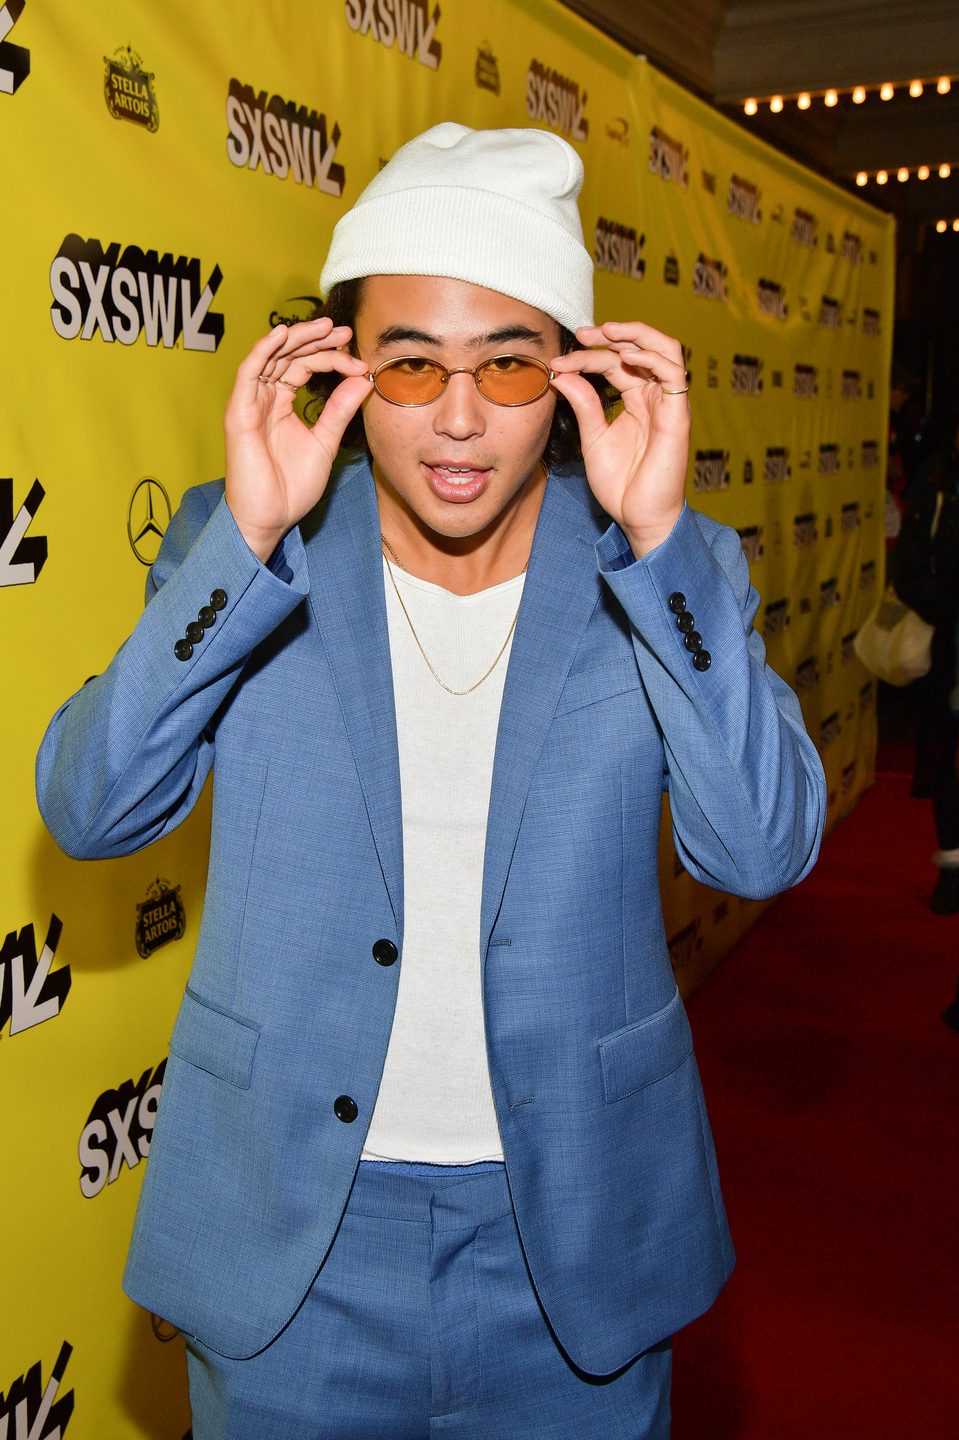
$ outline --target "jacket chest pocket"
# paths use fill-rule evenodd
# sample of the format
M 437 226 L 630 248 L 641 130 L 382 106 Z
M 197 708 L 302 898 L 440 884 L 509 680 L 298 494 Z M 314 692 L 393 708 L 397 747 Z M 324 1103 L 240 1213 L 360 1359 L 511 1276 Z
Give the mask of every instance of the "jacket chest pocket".
M 554 714 L 556 718 L 630 692 L 644 689 L 635 658 L 630 655 L 617 660 L 572 674 L 568 678 L 563 688 Z

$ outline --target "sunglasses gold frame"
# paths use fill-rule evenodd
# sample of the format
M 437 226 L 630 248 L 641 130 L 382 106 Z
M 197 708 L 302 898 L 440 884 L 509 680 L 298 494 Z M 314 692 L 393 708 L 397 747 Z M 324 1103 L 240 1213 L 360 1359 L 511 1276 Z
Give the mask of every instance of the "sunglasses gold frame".
M 503 408 L 518 408 L 533 403 L 544 395 L 555 374 L 546 363 L 534 357 L 511 352 L 491 357 L 473 369 L 462 367 L 450 369 L 423 355 L 394 357 L 381 363 L 376 369 L 368 373 L 368 378 L 373 384 L 378 394 L 388 403 L 404 408 L 422 408 L 436 402 L 442 395 L 450 377 L 456 374 L 468 374 L 472 376 L 477 390 L 488 402 Z M 507 402 L 494 400 L 482 390 L 478 376 L 488 366 L 499 360 L 521 360 L 542 370 L 545 378 L 542 389 L 534 396 L 525 401 Z M 410 360 L 426 363 L 436 368 L 443 376 L 440 392 L 430 400 L 418 402 L 404 402 L 393 399 L 382 391 L 377 384 L 377 376 L 385 369 L 396 366 Z

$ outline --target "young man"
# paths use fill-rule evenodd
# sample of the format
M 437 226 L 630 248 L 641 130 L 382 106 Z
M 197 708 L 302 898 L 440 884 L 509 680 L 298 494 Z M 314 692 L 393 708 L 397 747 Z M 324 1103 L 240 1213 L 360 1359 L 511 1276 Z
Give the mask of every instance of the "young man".
M 765 667 L 747 568 L 736 534 L 684 506 L 690 418 L 680 344 L 639 321 L 592 326 L 592 270 L 576 208 L 583 167 L 566 142 L 539 130 L 477 132 L 444 123 L 403 147 L 338 224 L 321 283 L 334 308 L 352 300 L 351 328 L 323 319 L 273 331 L 242 362 L 226 413 L 226 481 L 187 492 L 152 571 L 147 610 L 111 666 L 54 717 L 38 759 L 40 808 L 59 844 L 78 858 L 132 853 L 179 824 L 215 768 L 210 879 L 196 960 L 176 1026 L 125 1282 L 129 1294 L 187 1335 L 196 1440 L 667 1436 L 671 1335 L 710 1304 L 734 1263 L 687 1022 L 671 973 L 659 905 L 656 862 L 662 785 L 668 786 L 679 855 L 690 873 L 718 888 L 762 898 L 798 881 L 815 861 L 825 810 L 824 778 L 792 692 Z M 338 380 L 312 430 L 293 414 L 294 392 L 315 376 Z M 342 436 L 361 414 L 368 454 L 338 459 Z M 624 407 L 610 425 L 590 375 L 616 387 Z M 575 413 L 584 463 L 548 470 L 567 445 Z

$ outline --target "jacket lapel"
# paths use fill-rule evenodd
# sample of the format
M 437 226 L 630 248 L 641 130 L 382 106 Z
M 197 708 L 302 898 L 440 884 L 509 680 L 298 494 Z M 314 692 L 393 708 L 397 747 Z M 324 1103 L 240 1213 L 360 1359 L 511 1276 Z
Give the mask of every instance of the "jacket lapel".
M 302 524 L 310 581 L 309 604 L 325 649 L 344 720 L 379 860 L 400 938 L 403 926 L 403 872 L 401 796 L 393 686 L 375 488 L 368 462 L 352 462 L 332 484 L 328 505 Z
M 484 958 L 491 931 L 498 915 L 530 783 L 562 688 L 601 590 L 593 546 L 602 531 L 595 519 L 572 497 L 557 477 L 547 487 L 537 526 L 512 647 L 501 709 L 492 781 L 485 854 L 481 927 L 481 954 Z

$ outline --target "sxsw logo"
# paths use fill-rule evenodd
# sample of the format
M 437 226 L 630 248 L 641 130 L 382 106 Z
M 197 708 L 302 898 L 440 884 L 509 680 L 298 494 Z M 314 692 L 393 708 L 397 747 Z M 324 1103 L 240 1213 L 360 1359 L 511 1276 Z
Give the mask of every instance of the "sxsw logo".
M 791 241 L 809 248 L 815 248 L 818 242 L 817 229 L 818 222 L 815 216 L 797 207 L 795 210 L 791 230 Z
M 859 530 L 861 522 L 859 502 L 850 502 L 842 506 L 841 515 L 841 531 L 845 534 Z
M 857 631 L 853 631 L 841 637 L 840 660 L 841 664 L 846 664 L 852 661 L 855 657 L 854 643 Z
M 840 452 L 838 444 L 832 443 L 824 443 L 819 446 L 817 472 L 819 476 L 826 476 L 838 473 L 840 469 Z
M 744 556 L 750 564 L 757 563 L 763 559 L 762 527 L 753 526 L 741 529 L 737 531 L 740 539 Z
M 816 667 L 816 656 L 811 656 L 796 668 L 794 689 L 799 693 L 811 691 L 817 686 L 819 679 L 819 673 Z
M 861 265 L 863 261 L 863 249 L 862 242 L 860 237 L 847 231 L 843 235 L 840 250 L 840 255 L 842 259 L 853 265 Z
M 693 273 L 693 294 L 700 298 L 720 300 L 724 303 L 728 303 L 725 281 L 727 267 L 718 260 L 711 259 L 700 253 Z
M 336 123 L 328 139 L 326 116 L 275 95 L 268 102 L 265 90 L 256 95 L 252 87 L 232 78 L 226 104 L 228 158 L 234 166 L 255 171 L 261 165 L 265 175 L 283 180 L 292 174 L 294 182 L 336 197 L 342 194 L 345 183 L 345 170 L 333 160 L 342 134 Z
M 729 489 L 729 452 L 719 449 L 696 450 L 694 461 L 694 488 L 697 493 L 702 493 Z
M 580 95 L 580 87 L 576 82 L 542 66 L 537 60 L 533 58 L 528 69 L 526 79 L 526 112 L 530 120 L 556 128 L 573 140 L 584 142 L 588 138 L 589 124 L 583 115 L 588 96 L 585 90 Z
M 72 983 L 70 966 L 62 966 L 51 974 L 51 969 L 62 930 L 62 923 L 54 913 L 51 918 L 44 945 L 38 957 L 33 923 L 29 924 L 19 932 L 13 931 L 8 933 L 0 950 L 0 1031 L 9 1020 L 9 1033 L 12 1037 L 58 1016 L 64 1004 Z
M 876 580 L 876 561 L 868 561 L 861 566 L 860 570 L 859 589 L 864 591 L 872 588 Z
M 668 182 L 672 181 L 683 189 L 687 188 L 686 166 L 689 154 L 680 141 L 671 137 L 657 127 L 652 128 L 649 138 L 650 152 L 648 164 L 650 172 Z
M 864 308 L 862 318 L 862 324 L 863 336 L 870 338 L 877 338 L 880 334 L 880 312 L 873 309 Z
M 788 451 L 786 447 L 768 447 L 765 453 L 763 476 L 763 482 L 769 484 L 784 483 L 789 480 L 791 472 L 788 462 Z
M 30 51 L 18 45 L 8 42 L 6 38 L 23 12 L 25 0 L 7 0 L 0 9 L 0 94 L 14 94 L 30 72 Z
M 171 252 L 159 259 L 157 250 L 146 251 L 130 244 L 121 253 L 119 242 L 113 242 L 105 252 L 97 239 L 84 240 L 76 234 L 67 235 L 50 267 L 49 282 L 54 301 L 50 313 L 54 330 L 64 340 L 91 340 L 98 330 L 103 341 L 134 345 L 142 329 L 148 346 L 173 347 L 181 336 L 184 350 L 214 353 L 223 337 L 224 317 L 209 308 L 223 277 L 217 264 L 201 289 L 200 259 L 181 256 L 175 263 Z
M 349 28 L 363 36 L 368 35 L 386 48 L 391 48 L 395 42 L 399 52 L 433 70 L 437 69 L 442 57 L 442 46 L 434 37 L 441 13 L 438 4 L 430 17 L 427 0 L 345 0 L 345 17 Z
M 80 1188 L 84 1198 L 93 1199 L 117 1179 L 124 1164 L 132 1170 L 148 1156 L 166 1064 L 165 1058 L 154 1070 L 146 1069 L 135 1086 L 131 1078 L 116 1089 L 103 1092 L 95 1102 L 79 1138 L 78 1154 L 81 1165 Z
M 759 358 L 740 355 L 734 355 L 732 365 L 732 375 L 731 382 L 733 395 L 758 396 L 762 394 L 763 383 L 762 379 L 763 361 Z
M 667 942 L 672 968 L 679 968 L 693 960 L 697 951 L 703 947 L 703 938 L 699 935 L 700 921 L 698 916 L 670 938 Z
M 57 1401 L 57 1394 L 72 1352 L 72 1346 L 64 1341 L 45 1388 L 42 1382 L 42 1365 L 39 1360 L 25 1373 L 11 1383 L 5 1395 L 0 1392 L 0 1440 L 60 1440 L 66 1429 L 74 1408 L 74 1390 L 69 1391 Z
M 15 515 L 13 505 L 13 478 L 0 478 L 0 587 L 34 583 L 47 559 L 47 540 L 45 536 L 27 537 L 26 533 L 46 492 L 36 480 Z
M 861 468 L 871 468 L 879 465 L 879 446 L 877 441 L 867 441 L 863 440 L 861 446 L 860 462 Z
M 820 727 L 820 734 L 819 749 L 824 750 L 837 739 L 840 733 L 839 717 L 838 710 L 822 721 Z
M 638 236 L 635 228 L 625 226 L 599 216 L 594 233 L 594 262 L 597 269 L 624 276 L 640 281 L 644 278 L 646 263 L 640 256 L 645 243 L 645 235 Z
M 862 392 L 861 377 L 860 372 L 851 370 L 844 370 L 842 374 L 841 391 L 842 398 L 846 400 L 856 400 L 861 398 Z
M 757 226 L 761 223 L 762 213 L 759 207 L 761 192 L 751 183 L 733 174 L 730 180 L 727 198 L 727 213 Z
M 824 611 L 840 604 L 840 594 L 838 590 L 838 582 L 836 578 L 830 578 L 820 583 L 820 610 Z
M 760 313 L 776 319 L 786 319 L 788 312 L 788 308 L 785 302 L 785 292 L 783 287 L 776 282 L 760 278 L 757 285 L 757 300 Z
M 816 526 L 816 515 L 811 512 L 794 517 L 793 536 L 793 544 L 795 548 L 807 548 L 815 545 L 818 537 L 818 532 Z
M 794 368 L 794 375 L 793 394 L 796 399 L 814 399 L 818 393 L 817 376 L 817 368 L 810 365 L 796 364 Z
M 841 329 L 841 304 L 838 300 L 825 296 L 821 296 L 821 302 L 818 323 L 821 328 L 836 330 Z
M 778 601 L 767 604 L 764 611 L 763 637 L 767 638 L 785 633 L 789 627 L 790 622 L 788 597 Z
M 861 714 L 869 711 L 872 707 L 874 697 L 873 682 L 868 680 L 861 688 L 859 692 L 859 709 Z

